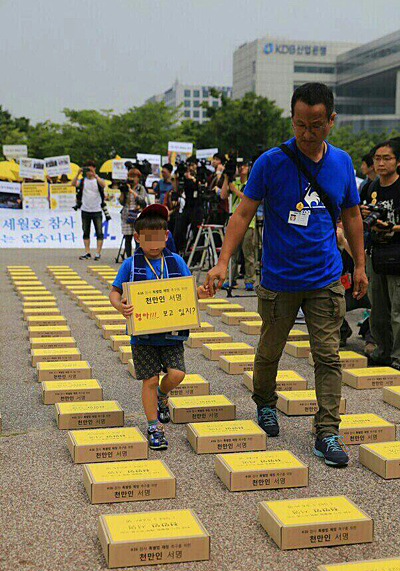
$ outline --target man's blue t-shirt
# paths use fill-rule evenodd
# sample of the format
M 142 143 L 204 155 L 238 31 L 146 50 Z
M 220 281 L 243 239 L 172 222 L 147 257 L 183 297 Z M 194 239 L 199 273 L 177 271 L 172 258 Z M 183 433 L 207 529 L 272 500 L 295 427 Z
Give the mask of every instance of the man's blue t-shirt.
M 136 336 L 131 335 L 131 345 L 172 345 L 181 343 L 181 341 L 166 338 L 164 333 L 159 333 L 146 336 L 142 335 L 140 339 Z M 121 290 L 123 290 L 122 283 L 130 281 L 130 277 L 132 268 L 132 257 L 128 257 L 122 264 L 112 285 Z M 190 276 L 191 273 L 182 257 L 174 253 L 172 254 L 176 261 L 180 272 L 182 276 Z M 161 267 L 161 258 L 153 260 L 151 260 L 151 263 L 157 274 L 160 275 Z M 146 280 L 156 279 L 150 267 L 146 266 Z
M 168 191 L 173 189 L 173 186 L 171 182 L 167 182 L 162 179 L 160 179 L 157 184 L 155 188 L 155 192 L 160 196 L 157 200 L 157 201 L 162 204 L 164 200 L 165 195 Z
M 342 267 L 341 257 L 336 244 L 336 237 L 330 215 L 317 194 L 310 186 L 307 180 L 298 170 L 295 164 L 276 146 L 261 155 L 252 168 L 244 193 L 250 199 L 264 201 L 264 219 L 262 249 L 262 263 L 261 286 L 276 291 L 304 291 L 320 288 L 340 278 Z M 293 137 L 285 143 L 294 151 L 298 153 L 298 157 L 313 174 L 317 172 L 316 180 L 330 197 L 337 217 L 342 209 L 352 207 L 360 203 L 351 159 L 347 153 L 328 143 L 324 158 L 315 163 L 298 150 Z M 310 211 L 307 227 L 288 223 L 290 211 L 296 211 L 296 206 L 301 200 L 305 209 Z

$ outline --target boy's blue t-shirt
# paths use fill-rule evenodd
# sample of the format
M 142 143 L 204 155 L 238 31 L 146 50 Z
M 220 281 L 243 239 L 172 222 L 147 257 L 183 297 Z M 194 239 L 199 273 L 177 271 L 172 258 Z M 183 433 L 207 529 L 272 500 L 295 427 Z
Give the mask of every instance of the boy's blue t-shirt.
M 306 189 L 310 184 L 298 170 L 296 165 L 276 146 L 264 153 L 254 164 L 244 191 L 245 195 L 254 200 L 263 200 L 264 214 L 261 286 L 276 291 L 305 291 L 320 288 L 340 278 L 342 267 L 342 261 L 337 245 L 331 217 L 315 191 L 311 188 Z M 359 199 L 352 162 L 347 153 L 327 143 L 325 157 L 316 163 L 297 150 L 299 158 L 313 174 L 317 171 L 316 179 L 329 196 L 338 217 L 342 208 L 353 207 L 359 203 Z M 301 201 L 310 213 L 307 226 L 299 226 L 288 223 L 290 211 L 296 211 L 296 205 Z M 296 151 L 295 138 L 285 142 L 292 150 Z M 300 193 L 299 176 L 302 184 Z M 318 170 L 322 160 L 322 167 Z
M 146 336 L 142 335 L 139 339 L 138 336 L 131 336 L 131 345 L 173 345 L 182 343 L 178 340 L 166 339 L 164 332 Z M 122 264 L 112 285 L 121 290 L 123 290 L 122 283 L 130 281 L 130 277 L 132 268 L 132 257 L 128 257 Z M 174 253 L 172 254 L 176 261 L 182 276 L 190 276 L 191 272 L 182 257 Z M 151 260 L 151 264 L 159 276 L 160 275 L 161 267 L 161 258 Z M 156 279 L 152 271 L 148 265 L 146 268 L 146 280 Z

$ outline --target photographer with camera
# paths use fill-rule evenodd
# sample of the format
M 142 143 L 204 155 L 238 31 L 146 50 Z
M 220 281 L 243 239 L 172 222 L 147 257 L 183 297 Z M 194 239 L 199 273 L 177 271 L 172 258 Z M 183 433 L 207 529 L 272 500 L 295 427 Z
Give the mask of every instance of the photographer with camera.
M 367 204 L 360 205 L 365 230 L 370 234 L 370 245 L 368 249 L 367 262 L 369 273 L 369 288 L 368 293 L 371 304 L 371 312 L 370 321 L 371 331 L 377 347 L 369 357 L 369 364 L 377 366 L 385 366 L 390 365 L 400 371 L 400 178 L 397 170 L 400 165 L 400 146 L 397 141 L 389 140 L 376 145 L 373 154 L 374 169 L 379 178 L 371 183 L 368 189 Z
M 197 176 L 197 159 L 194 157 L 189 157 L 185 168 L 184 163 L 179 163 L 177 166 L 178 186 L 177 186 L 179 197 L 184 193 L 185 203 L 182 213 L 178 215 L 175 226 L 174 237 L 178 253 L 183 252 L 185 249 L 188 227 L 196 235 L 198 226 L 202 224 L 204 217 L 203 200 L 202 202 L 200 183 Z
M 119 186 L 121 193 L 119 198 L 119 202 L 123 207 L 121 211 L 121 221 L 122 233 L 125 239 L 125 251 L 126 257 L 132 256 L 132 241 L 134 233 L 134 224 L 139 214 L 145 207 L 147 203 L 147 193 L 145 188 L 140 182 L 142 175 L 141 171 L 135 167 L 128 170 L 128 176 L 127 181 L 121 183 Z
M 74 209 L 77 210 L 81 207 L 84 248 L 85 246 L 85 254 L 80 256 L 79 259 L 86 260 L 91 258 L 90 249 L 90 229 L 92 220 L 94 224 L 97 241 L 97 250 L 94 259 L 96 261 L 100 259 L 103 242 L 102 219 L 102 209 L 105 214 L 107 220 L 111 220 L 105 201 L 104 195 L 105 181 L 96 174 L 95 165 L 94 161 L 86 161 L 83 167 L 79 169 L 71 184 L 77 188 L 76 203 Z M 82 176 L 81 181 L 77 182 L 81 174 Z
M 245 264 L 245 289 L 248 291 L 254 291 L 255 275 L 255 217 L 253 217 L 244 235 L 243 239 L 234 253 L 231 259 L 232 260 L 231 277 L 232 281 L 230 285 L 228 279 L 221 288 L 227 289 L 231 284 L 234 288 L 237 284 L 239 255 L 242 250 Z M 228 182 L 228 177 L 225 178 L 220 194 L 221 199 L 227 199 L 231 193 L 232 199 L 232 215 L 235 210 L 244 196 L 243 191 L 247 181 L 249 169 L 248 164 L 244 162 L 239 165 L 239 178 L 235 178 L 235 181 Z

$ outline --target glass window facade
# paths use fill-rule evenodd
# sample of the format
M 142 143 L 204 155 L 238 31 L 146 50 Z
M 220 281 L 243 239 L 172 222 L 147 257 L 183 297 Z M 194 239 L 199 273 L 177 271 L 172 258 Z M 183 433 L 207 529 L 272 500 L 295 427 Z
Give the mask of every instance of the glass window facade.
M 184 100 L 184 107 L 191 107 L 191 103 L 190 100 Z
M 294 73 L 312 73 L 327 74 L 331 74 L 335 73 L 335 66 L 325 65 L 312 65 L 298 64 L 294 64 Z
M 200 114 L 199 116 L 199 111 L 195 111 L 197 110 L 193 111 L 193 117 L 195 118 L 199 118 Z
M 184 92 L 184 97 L 190 97 L 191 95 L 191 90 L 185 89 Z
M 198 97 L 196 98 L 200 97 L 200 91 L 198 90 L 193 90 L 193 97 Z
M 194 100 L 193 105 L 196 109 L 197 108 L 200 106 L 200 101 L 198 100 Z
M 186 110 L 184 112 L 184 117 L 186 118 L 190 118 L 190 111 Z

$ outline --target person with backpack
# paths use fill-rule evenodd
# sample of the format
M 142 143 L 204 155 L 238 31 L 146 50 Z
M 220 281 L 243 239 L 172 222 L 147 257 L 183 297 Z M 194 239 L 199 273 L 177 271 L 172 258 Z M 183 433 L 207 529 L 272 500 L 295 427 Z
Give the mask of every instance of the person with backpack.
M 78 259 L 85 260 L 91 259 L 90 246 L 90 230 L 92 221 L 95 228 L 97 243 L 96 253 L 94 259 L 95 261 L 100 260 L 103 243 L 102 216 L 102 210 L 107 220 L 111 219 L 105 202 L 104 191 L 106 183 L 96 174 L 95 163 L 89 160 L 79 170 L 71 183 L 77 189 L 75 210 L 81 208 L 82 220 L 83 238 L 85 250 L 85 254 L 81 255 Z M 78 180 L 81 174 L 82 178 Z

